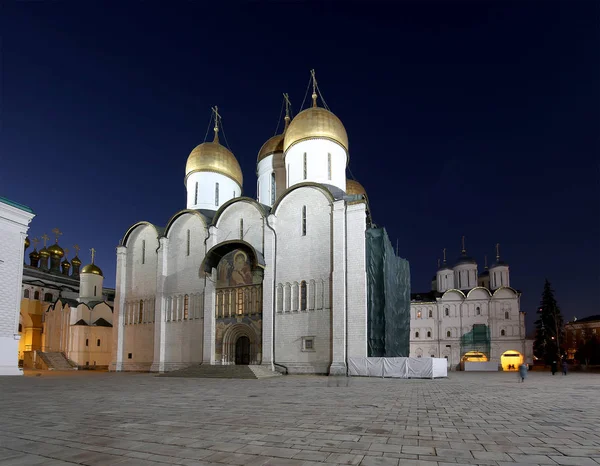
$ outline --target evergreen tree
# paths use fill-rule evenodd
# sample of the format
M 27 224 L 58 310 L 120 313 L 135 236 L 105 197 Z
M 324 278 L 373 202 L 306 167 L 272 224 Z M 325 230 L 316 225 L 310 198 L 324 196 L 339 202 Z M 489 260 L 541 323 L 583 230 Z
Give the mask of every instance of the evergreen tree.
M 560 358 L 563 354 L 564 342 L 565 344 L 563 319 L 560 310 L 554 297 L 555 296 L 550 283 L 546 278 L 539 308 L 537 312 L 538 317 L 535 323 L 536 329 L 536 334 L 534 344 L 534 354 L 546 364 L 550 364 L 553 361 L 560 362 Z

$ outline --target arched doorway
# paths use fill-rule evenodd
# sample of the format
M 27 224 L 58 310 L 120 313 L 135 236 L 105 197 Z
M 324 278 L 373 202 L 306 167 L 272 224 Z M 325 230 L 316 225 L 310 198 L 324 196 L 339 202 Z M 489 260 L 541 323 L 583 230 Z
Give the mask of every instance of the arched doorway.
M 488 361 L 488 357 L 484 353 L 476 351 L 470 351 L 466 353 L 465 353 L 462 358 L 462 362 L 486 362 Z
M 250 339 L 246 336 L 240 336 L 237 340 L 235 344 L 235 365 L 248 365 L 250 362 Z
M 511 350 L 504 352 L 501 356 L 501 363 L 503 371 L 516 371 L 523 362 L 524 361 L 523 356 L 520 352 Z

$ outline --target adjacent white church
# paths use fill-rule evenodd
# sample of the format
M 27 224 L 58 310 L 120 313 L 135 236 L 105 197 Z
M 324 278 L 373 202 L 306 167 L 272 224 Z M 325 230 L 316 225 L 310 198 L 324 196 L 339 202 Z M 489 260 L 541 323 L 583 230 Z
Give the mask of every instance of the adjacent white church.
M 163 229 L 146 222 L 135 223 L 125 234 L 117 250 L 117 267 L 112 371 L 137 370 L 168 371 L 196 364 L 255 364 L 285 366 L 290 373 L 346 374 L 347 359 L 368 357 L 366 230 L 371 228 L 366 193 L 358 182 L 347 179 L 346 170 L 349 158 L 347 133 L 340 119 L 327 109 L 317 106 L 316 82 L 313 81 L 312 105 L 292 119 L 286 115 L 284 132 L 269 139 L 260 150 L 257 163 L 258 200 L 242 196 L 243 180 L 241 169 L 234 155 L 219 142 L 219 113 L 215 110 L 214 141 L 202 143 L 192 150 L 187 160 L 184 182 L 187 190 L 187 207 L 173 215 Z M 408 331 L 408 296 L 405 325 Z

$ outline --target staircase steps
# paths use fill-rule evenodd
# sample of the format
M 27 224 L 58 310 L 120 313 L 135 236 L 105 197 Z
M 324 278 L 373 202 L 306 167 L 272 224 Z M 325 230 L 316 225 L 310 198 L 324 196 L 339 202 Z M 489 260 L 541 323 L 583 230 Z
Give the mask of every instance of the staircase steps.
M 269 370 L 259 366 L 235 365 L 194 365 L 183 369 L 167 372 L 158 376 L 161 377 L 177 377 L 200 378 L 219 378 L 242 379 L 255 379 L 275 376 L 279 373 L 274 373 Z
M 60 352 L 46 352 L 38 351 L 37 354 L 44 362 L 47 366 L 49 370 L 58 370 L 62 371 L 67 370 L 76 370 L 76 367 L 66 357 L 64 353 Z

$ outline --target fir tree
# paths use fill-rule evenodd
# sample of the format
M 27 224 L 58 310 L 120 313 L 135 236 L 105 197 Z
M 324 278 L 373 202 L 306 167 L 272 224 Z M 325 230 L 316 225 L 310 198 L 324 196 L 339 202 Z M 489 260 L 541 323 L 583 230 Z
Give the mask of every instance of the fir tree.
M 554 294 L 550 283 L 546 278 L 539 308 L 537 309 L 538 317 L 535 323 L 536 329 L 536 334 L 534 344 L 534 354 L 546 364 L 550 364 L 554 361 L 560 362 L 560 358 L 563 354 L 564 340 L 564 328 L 562 315 L 555 299 Z

